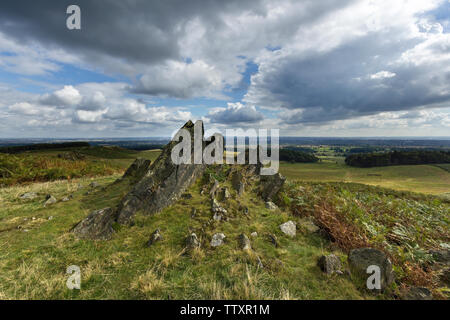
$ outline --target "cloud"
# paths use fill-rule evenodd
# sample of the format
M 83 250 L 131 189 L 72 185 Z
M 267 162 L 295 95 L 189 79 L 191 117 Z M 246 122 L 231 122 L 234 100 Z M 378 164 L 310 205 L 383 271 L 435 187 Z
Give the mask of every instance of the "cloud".
M 218 108 L 215 110 L 210 112 L 207 116 L 212 123 L 232 124 L 237 123 L 256 123 L 264 119 L 263 115 L 257 111 L 254 106 L 247 106 L 238 102 L 236 103 L 228 103 L 226 108 Z
M 214 67 L 208 65 L 202 61 L 197 61 L 190 63 L 171 61 L 164 65 L 151 67 L 145 74 L 140 77 L 137 85 L 132 91 L 135 93 L 141 93 L 153 95 L 160 95 L 178 98 L 189 98 L 197 96 L 205 96 L 214 97 L 221 90 L 222 80 L 220 74 L 216 71 Z
M 250 88 L 243 101 L 268 108 L 294 110 L 293 112 L 282 112 L 281 117 L 288 123 L 320 123 L 369 115 L 390 111 L 409 110 L 421 107 L 431 108 L 448 106 L 450 102 L 450 89 L 448 80 L 450 76 L 450 54 L 447 45 L 450 40 L 450 34 L 444 34 L 435 22 L 431 28 L 423 29 L 423 18 L 418 18 L 422 13 L 434 8 L 441 2 L 413 2 L 408 4 L 399 0 L 396 4 L 381 1 L 368 5 L 363 1 L 333 14 L 333 19 L 327 19 L 319 22 L 311 29 L 300 31 L 299 36 L 304 35 L 304 41 L 299 44 L 293 43 L 274 52 L 268 52 L 256 61 L 259 65 L 259 73 L 252 76 Z M 339 28 L 334 27 L 338 21 Z
M 65 86 L 61 89 L 56 91 L 51 94 L 45 94 L 39 99 L 40 103 L 46 105 L 59 106 L 63 107 L 68 106 L 73 106 L 78 104 L 82 101 L 82 97 L 77 89 L 69 85 L 70 86 Z

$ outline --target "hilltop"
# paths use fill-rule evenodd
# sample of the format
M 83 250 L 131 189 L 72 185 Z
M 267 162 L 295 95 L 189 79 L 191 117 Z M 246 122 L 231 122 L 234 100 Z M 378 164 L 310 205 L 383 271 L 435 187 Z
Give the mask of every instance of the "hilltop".
M 169 145 L 160 153 L 152 153 L 151 161 L 136 160 L 127 172 L 123 173 L 137 155 L 146 159 L 150 153 L 131 153 L 118 172 L 105 176 L 96 176 L 14 186 L 0 189 L 0 208 L 2 258 L 0 262 L 0 298 L 156 299 L 394 299 L 415 297 L 440 299 L 448 298 L 449 201 L 442 198 L 352 183 L 295 181 L 276 175 L 270 178 L 259 176 L 257 168 L 250 165 L 213 165 L 204 167 L 193 175 L 187 175 L 182 188 L 169 184 L 175 168 L 166 163 Z M 384 290 L 375 294 L 367 289 L 354 269 L 356 253 L 353 249 L 373 247 L 392 263 L 392 271 L 386 267 Z M 144 189 L 152 191 L 148 195 L 157 206 L 134 204 L 131 219 L 118 219 L 124 207 Z M 82 289 L 71 291 L 65 287 L 66 269 L 70 264 L 81 267 Z M 118 160 L 101 149 L 88 149 L 82 152 L 86 158 L 104 156 L 107 161 Z M 50 193 L 57 202 L 44 205 Z M 101 229 L 91 222 L 101 217 Z M 184 172 L 193 172 L 187 166 Z

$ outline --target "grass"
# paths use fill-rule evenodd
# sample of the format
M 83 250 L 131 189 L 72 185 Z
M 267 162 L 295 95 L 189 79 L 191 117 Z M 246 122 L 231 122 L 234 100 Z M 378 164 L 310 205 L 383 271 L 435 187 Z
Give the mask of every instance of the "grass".
M 111 241 L 97 241 L 77 240 L 68 230 L 91 210 L 114 205 L 131 188 L 126 180 L 114 183 L 118 175 L 96 179 L 102 185 L 87 196 L 89 179 L 51 182 L 1 189 L 0 220 L 4 230 L 0 232 L 1 259 L 0 264 L 0 291 L 4 299 L 270 299 L 354 299 L 373 298 L 358 291 L 349 278 L 323 275 L 315 265 L 319 255 L 330 252 L 327 242 L 318 236 L 300 232 L 295 239 L 286 238 L 279 229 L 278 224 L 294 218 L 286 212 L 275 214 L 268 212 L 263 202 L 253 193 L 248 190 L 240 202 L 250 208 L 248 217 L 237 211 L 238 206 L 237 200 L 229 200 L 227 207 L 233 217 L 227 222 L 205 225 L 211 219 L 210 206 L 206 196 L 200 195 L 200 181 L 191 189 L 192 199 L 179 201 L 174 205 L 153 216 L 138 214 L 134 227 L 120 227 Z M 81 290 L 72 291 L 66 288 L 66 268 L 74 264 L 80 266 L 82 279 Z M 194 230 L 202 240 L 202 248 L 190 254 L 184 253 L 184 238 Z M 249 236 L 254 230 L 260 235 L 252 240 L 253 252 L 245 252 L 239 249 L 237 239 L 240 233 L 244 232 Z M 74 194 L 70 202 L 60 202 L 45 209 L 42 204 L 44 193 L 53 193 L 58 199 L 67 194 Z M 214 249 L 209 246 L 212 234 L 222 231 L 227 237 L 224 246 Z M 160 228 L 165 239 L 148 248 L 144 245 L 155 228 Z M 33 200 L 18 200 L 17 195 L 27 191 L 39 191 L 40 198 Z M 266 239 L 269 233 L 277 235 L 281 247 L 276 248 Z M 197 208 L 197 217 L 191 218 L 191 207 Z M 257 257 L 261 258 L 264 268 L 258 269 Z M 85 187 L 78 190 L 79 183 Z
M 280 172 L 288 178 L 294 180 L 321 182 L 352 182 L 384 187 L 397 190 L 412 191 L 421 193 L 438 195 L 445 194 L 450 192 L 450 173 L 443 170 L 436 166 L 430 165 L 396 166 L 369 168 L 358 168 L 347 166 L 345 164 L 328 161 L 314 164 L 300 163 L 293 164 L 289 163 L 280 163 Z
M 438 298 L 442 296 L 430 281 L 433 271 L 424 271 L 430 260 L 427 250 L 449 243 L 448 221 L 449 201 L 430 195 L 398 191 L 368 185 L 374 184 L 387 185 L 401 190 L 426 191 L 430 193 L 448 192 L 448 172 L 436 166 L 406 166 L 365 169 L 346 167 L 336 159 L 330 158 L 318 164 L 281 164 L 281 172 L 290 179 L 277 201 L 281 209 L 275 213 L 268 211 L 254 188 L 246 188 L 244 195 L 237 197 L 223 171 L 207 170 L 232 192 L 232 199 L 222 203 L 230 213 L 229 221 L 212 222 L 209 196 L 201 194 L 202 180 L 197 181 L 188 191 L 192 196 L 190 200 L 182 199 L 156 215 L 148 216 L 138 213 L 133 227 L 115 226 L 116 233 L 110 241 L 77 240 L 69 229 L 93 210 L 115 206 L 131 187 L 128 179 L 117 181 L 123 170 L 137 157 L 155 159 L 160 151 L 129 152 L 101 147 L 82 151 L 89 163 L 108 163 L 120 169 L 111 175 L 14 185 L 0 189 L 0 299 L 376 299 L 391 298 L 398 293 L 400 283 L 431 286 Z M 349 276 L 324 275 L 316 265 L 318 257 L 332 252 L 339 256 L 346 267 L 346 252 L 358 243 L 355 238 L 363 239 L 365 244 L 383 249 L 393 258 L 398 283 L 382 296 L 373 296 L 360 289 Z M 337 240 L 338 247 L 318 235 L 299 228 L 296 238 L 290 239 L 280 231 L 279 225 L 289 220 L 298 221 L 305 216 L 314 216 L 323 223 L 330 220 L 329 228 Z M 81 269 L 81 290 L 69 290 L 66 286 L 66 267 L 77 264 Z M 202 243 L 202 248 L 189 253 L 185 251 L 184 238 L 194 231 Z M 242 232 L 249 236 L 254 231 L 259 235 L 251 240 L 253 250 L 248 252 L 238 249 L 238 237 Z M 72 200 L 44 207 L 45 194 L 52 194 L 59 200 L 71 194 Z M 225 244 L 217 248 L 210 247 L 211 236 L 221 231 L 226 235 Z M 149 248 L 144 245 L 157 227 L 165 238 Z M 26 192 L 37 192 L 38 198 L 24 201 L 18 196 Z M 276 236 L 280 245 L 276 248 L 268 239 L 269 234 Z M 56 159 L 58 151 L 47 151 L 45 156 Z M 94 179 L 100 187 L 93 189 L 88 186 Z M 240 206 L 249 207 L 249 215 L 244 215 Z M 343 181 L 356 181 L 368 184 L 340 183 Z M 33 157 L 44 157 L 43 153 L 36 152 Z M 258 268 L 258 258 L 262 261 L 264 268 Z M 190 216 L 193 208 L 197 211 L 195 217 Z
M 139 152 L 115 147 L 81 147 L 83 148 L 57 150 L 35 151 L 12 155 L 6 154 L 0 154 L 0 185 L 12 186 L 11 185 L 35 182 L 51 181 L 63 179 L 69 180 L 74 178 L 102 176 L 122 173 L 131 163 L 135 158 L 140 157 L 146 158 L 154 161 L 159 154 L 159 151 L 155 150 Z

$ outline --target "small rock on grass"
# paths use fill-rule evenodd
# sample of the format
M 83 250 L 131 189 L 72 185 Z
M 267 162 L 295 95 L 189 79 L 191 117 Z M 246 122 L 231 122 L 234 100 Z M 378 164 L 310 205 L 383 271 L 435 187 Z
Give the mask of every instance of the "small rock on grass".
M 223 240 L 227 237 L 222 233 L 215 233 L 212 238 L 211 243 L 210 243 L 212 247 L 217 247 L 223 245 L 224 241 Z
M 296 226 L 295 222 L 291 221 L 289 221 L 280 225 L 280 228 L 282 232 L 290 237 L 295 237 L 296 233 Z
M 188 250 L 191 250 L 196 248 L 200 248 L 201 245 L 199 240 L 198 239 L 197 235 L 195 233 L 191 233 L 187 238 L 186 241 L 186 245 Z
M 239 241 L 240 247 L 242 250 L 251 250 L 251 244 L 249 239 L 245 234 L 241 234 L 239 237 Z
M 25 193 L 21 195 L 20 196 L 21 199 L 34 199 L 38 196 L 37 193 L 33 192 L 28 192 L 26 193 Z
M 147 242 L 147 246 L 150 247 L 150 246 L 158 241 L 164 240 L 160 232 L 160 229 L 156 229 L 152 234 L 150 237 L 149 241 Z
M 318 265 L 322 271 L 328 274 L 338 273 L 339 270 L 340 272 L 341 266 L 341 262 L 339 258 L 335 255 L 331 254 L 326 256 L 325 255 L 321 256 L 318 261 Z
M 265 207 L 268 209 L 273 211 L 278 209 L 278 208 L 273 202 L 269 201 L 268 200 L 265 204 Z
M 45 200 L 44 206 L 52 205 L 53 204 L 57 202 L 57 199 L 51 195 L 47 195 L 46 198 L 46 202 Z

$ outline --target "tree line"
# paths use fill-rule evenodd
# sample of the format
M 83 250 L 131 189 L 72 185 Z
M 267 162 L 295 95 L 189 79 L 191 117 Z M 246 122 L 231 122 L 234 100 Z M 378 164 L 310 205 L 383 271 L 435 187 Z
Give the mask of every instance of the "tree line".
M 370 153 L 352 154 L 346 157 L 345 162 L 348 166 L 363 167 L 376 167 L 381 166 L 404 165 L 430 164 L 445 163 L 450 163 L 450 151 L 428 151 L 418 150 L 416 151 L 395 151 L 383 153 Z

